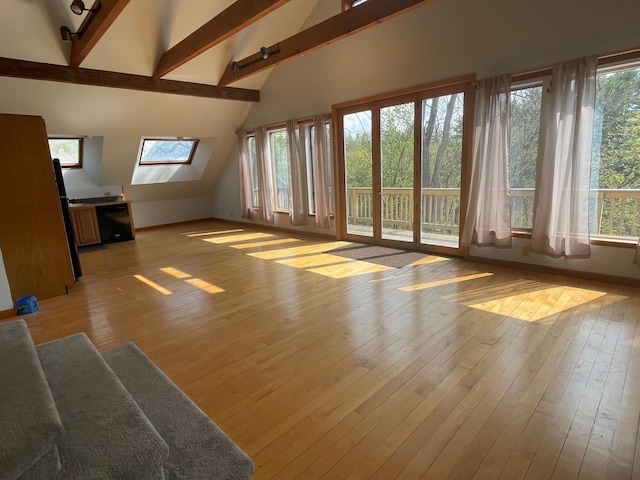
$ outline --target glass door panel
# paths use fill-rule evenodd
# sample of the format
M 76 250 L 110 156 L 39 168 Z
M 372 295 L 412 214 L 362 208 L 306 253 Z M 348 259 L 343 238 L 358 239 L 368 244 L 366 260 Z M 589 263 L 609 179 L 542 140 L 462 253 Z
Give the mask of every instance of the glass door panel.
M 382 227 L 381 239 L 408 242 L 413 242 L 414 182 L 414 149 L 415 101 L 411 102 L 380 108 L 380 144 L 382 217 L 381 222 Z
M 343 120 L 346 208 L 346 232 L 350 234 L 373 237 L 374 207 L 372 168 L 372 110 L 358 112 L 344 115 Z
M 459 248 L 460 195 L 462 160 L 464 99 L 464 93 L 455 93 L 422 100 L 421 159 L 420 240 L 421 244 Z

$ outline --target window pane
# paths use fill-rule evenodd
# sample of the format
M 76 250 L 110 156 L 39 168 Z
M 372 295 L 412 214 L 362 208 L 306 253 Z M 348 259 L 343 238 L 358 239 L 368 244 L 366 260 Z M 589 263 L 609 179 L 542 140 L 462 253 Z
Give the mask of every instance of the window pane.
M 421 159 L 422 164 L 421 193 L 421 230 L 420 241 L 424 244 L 444 246 L 457 248 L 459 244 L 460 200 L 460 191 L 462 160 L 462 140 L 464 113 L 464 93 L 456 93 L 427 99 L 422 101 L 423 123 L 421 131 L 422 144 Z
M 411 102 L 380 108 L 380 136 L 382 191 L 382 238 L 387 239 L 408 242 L 413 242 L 413 198 L 414 176 L 414 146 L 415 102 Z
M 249 136 L 247 139 L 248 143 L 248 147 L 250 158 L 251 177 L 252 191 L 252 207 L 259 207 L 259 194 L 258 171 L 256 151 L 256 143 L 255 136 Z
M 274 166 L 275 174 L 276 199 L 275 208 L 278 210 L 289 211 L 289 171 L 287 145 L 287 134 L 285 130 L 270 132 L 271 158 Z
M 143 139 L 143 144 L 141 154 L 139 161 L 139 165 L 150 164 L 190 164 L 199 140 L 179 140 L 157 139 Z
M 49 138 L 49 145 L 51 157 L 59 159 L 62 167 L 81 167 L 82 165 L 81 159 L 82 145 L 82 138 Z
M 314 179 L 313 160 L 312 162 L 315 138 L 315 125 L 304 125 L 305 139 L 305 150 L 306 160 L 307 180 L 308 208 L 309 214 L 315 214 L 315 194 Z
M 332 154 L 331 125 L 328 121 L 325 126 L 326 130 L 327 148 L 328 152 L 327 153 L 327 192 L 329 196 L 329 213 L 334 215 L 334 197 L 333 186 L 332 163 Z
M 591 222 L 591 233 L 612 238 L 637 238 L 640 232 L 639 219 L 640 211 L 640 67 L 617 71 L 597 74 L 597 86 L 591 185 L 592 189 Z
M 305 149 L 307 177 L 308 206 L 310 214 L 315 214 L 315 192 L 314 179 L 315 173 L 313 167 L 313 154 L 315 146 L 316 132 L 315 125 L 304 125 L 305 139 Z M 327 149 L 327 170 L 326 174 L 327 178 L 327 193 L 329 196 L 329 213 L 333 215 L 333 188 L 331 152 L 331 127 L 329 121 L 325 125 L 325 129 Z
M 344 153 L 346 184 L 347 218 L 347 233 L 373 237 L 373 208 L 372 185 L 372 110 L 367 110 L 343 116 L 344 133 Z
M 534 197 L 536 181 L 536 170 L 539 140 L 541 103 L 543 89 L 542 85 L 513 90 L 510 97 L 511 107 L 510 167 L 511 220 L 513 228 L 523 228 L 530 229 L 533 225 Z

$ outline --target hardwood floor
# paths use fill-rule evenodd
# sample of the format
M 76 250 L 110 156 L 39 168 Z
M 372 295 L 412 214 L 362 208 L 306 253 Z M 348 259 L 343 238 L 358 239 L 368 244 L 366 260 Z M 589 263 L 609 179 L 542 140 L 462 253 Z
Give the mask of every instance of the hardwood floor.
M 40 312 L 25 316 L 36 344 L 84 330 L 101 350 L 132 340 L 254 459 L 257 479 L 632 479 L 640 478 L 640 454 L 637 450 L 640 409 L 640 293 L 639 289 L 508 269 L 431 256 L 413 265 L 396 268 L 338 257 L 330 251 L 346 243 L 213 222 L 203 222 L 139 232 L 135 241 L 108 245 L 107 249 L 80 255 L 85 274 L 68 295 L 40 302 Z

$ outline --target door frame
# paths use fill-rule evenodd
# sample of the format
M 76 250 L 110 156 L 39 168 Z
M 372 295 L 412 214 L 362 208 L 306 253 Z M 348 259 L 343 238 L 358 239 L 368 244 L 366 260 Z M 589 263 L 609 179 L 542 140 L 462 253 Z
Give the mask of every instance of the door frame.
M 420 243 L 421 221 L 420 213 L 421 183 L 422 113 L 422 101 L 428 98 L 455 93 L 464 93 L 462 150 L 461 167 L 459 238 L 465 221 L 472 161 L 475 94 L 475 76 L 469 75 L 453 79 L 335 105 L 332 108 L 334 185 L 336 192 L 335 199 L 336 235 L 337 239 L 376 244 L 395 248 L 410 249 L 452 256 L 467 256 L 468 248 L 461 246 L 457 248 L 423 244 Z M 344 131 L 343 115 L 369 110 L 372 112 L 372 197 L 381 197 L 380 137 L 380 108 L 408 102 L 406 100 L 415 101 L 416 105 L 414 116 L 414 209 L 413 242 L 403 242 L 381 238 L 381 198 L 373 200 L 373 237 L 347 233 L 346 196 L 346 174 L 343 143 Z

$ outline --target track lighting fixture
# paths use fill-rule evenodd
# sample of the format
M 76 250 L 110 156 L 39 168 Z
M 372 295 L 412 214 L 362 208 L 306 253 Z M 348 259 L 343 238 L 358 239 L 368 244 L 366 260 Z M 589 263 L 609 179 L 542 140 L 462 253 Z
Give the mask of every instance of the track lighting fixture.
M 93 20 L 93 16 L 88 16 L 82 24 L 80 31 L 73 32 L 66 26 L 60 26 L 60 34 L 63 41 L 72 41 L 74 37 L 79 38 L 89 25 L 89 23 Z M 86 11 L 94 13 L 100 9 L 101 5 L 99 1 L 97 3 L 95 8 L 88 9 L 82 0 L 73 0 L 70 6 L 71 10 L 74 14 L 79 15 Z
M 80 36 L 80 32 L 71 32 L 71 30 L 66 26 L 61 26 L 60 29 L 60 34 L 63 41 L 72 41 L 72 40 L 74 36 L 78 37 Z
M 259 53 L 261 57 L 255 58 L 242 65 L 237 61 L 232 61 L 230 65 L 231 70 L 235 73 L 238 73 L 241 69 L 254 64 L 262 60 L 267 60 L 271 54 L 279 53 L 279 45 L 276 45 L 273 51 L 266 47 L 261 47 Z
M 96 12 L 100 9 L 100 5 L 99 1 L 98 4 L 96 8 L 89 9 L 87 8 L 82 0 L 73 0 L 70 6 L 71 11 L 75 14 L 77 15 L 81 15 L 86 11 L 92 12 Z

